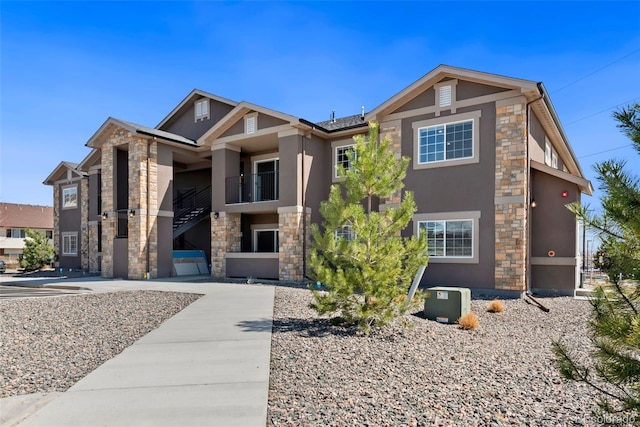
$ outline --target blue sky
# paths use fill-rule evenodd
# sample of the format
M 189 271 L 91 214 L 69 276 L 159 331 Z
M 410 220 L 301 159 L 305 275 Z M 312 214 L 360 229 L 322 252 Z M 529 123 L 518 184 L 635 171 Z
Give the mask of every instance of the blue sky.
M 52 188 L 41 183 L 62 160 L 80 162 L 90 151 L 83 145 L 109 116 L 155 127 L 194 87 L 237 101 L 244 100 L 314 121 L 327 120 L 332 109 L 340 116 L 359 113 L 363 104 L 368 111 L 442 63 L 476 70 L 544 82 L 586 176 L 598 187 L 591 164 L 613 157 L 627 159 L 630 170 L 640 171 L 640 158 L 617 128 L 611 116 L 612 108 L 640 100 L 640 2 L 190 2 L 0 2 L 0 202 L 52 205 Z

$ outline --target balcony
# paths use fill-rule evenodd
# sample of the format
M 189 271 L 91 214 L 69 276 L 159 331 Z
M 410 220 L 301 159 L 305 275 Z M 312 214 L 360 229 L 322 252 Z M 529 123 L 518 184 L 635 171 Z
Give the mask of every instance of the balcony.
M 278 187 L 279 175 L 277 170 L 248 175 L 243 175 L 232 177 L 227 177 L 225 184 L 225 204 L 231 204 L 249 203 L 260 202 L 275 201 L 279 200 Z

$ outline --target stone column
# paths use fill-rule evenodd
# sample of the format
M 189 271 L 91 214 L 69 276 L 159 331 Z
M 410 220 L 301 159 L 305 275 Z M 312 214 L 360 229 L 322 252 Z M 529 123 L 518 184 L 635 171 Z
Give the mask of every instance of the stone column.
M 303 210 L 303 206 L 278 207 L 279 221 L 279 280 L 300 281 L 304 280 L 304 255 L 308 256 L 308 247 L 311 216 L 311 209 L 307 208 Z M 307 248 L 306 254 L 305 247 Z
M 495 174 L 495 288 L 501 290 L 524 291 L 527 271 L 526 261 L 527 245 L 527 202 L 526 198 L 528 185 L 527 160 L 527 149 L 526 102 L 523 98 L 501 101 L 496 104 L 496 151 Z
M 215 218 L 215 213 L 211 213 L 211 257 L 212 271 L 211 273 L 213 277 L 226 277 L 226 253 L 236 253 L 241 251 L 241 218 L 240 214 L 228 214 L 224 212 L 218 212 L 218 218 Z
M 89 178 L 83 178 L 80 182 L 80 207 L 81 223 L 80 242 L 81 268 L 86 271 L 89 270 L 89 256 L 90 252 L 89 231 Z
M 107 218 L 102 218 L 102 234 L 100 237 L 102 240 L 102 250 L 101 273 L 102 277 L 109 278 L 113 278 L 113 243 L 116 233 L 116 221 L 114 209 L 114 170 L 115 154 L 113 144 L 109 141 L 103 145 L 101 158 L 102 172 L 102 187 L 101 191 L 102 207 L 102 212 L 108 214 Z
M 149 243 L 148 207 L 147 202 L 151 193 L 147 187 L 151 187 L 151 177 L 149 173 L 148 150 L 150 151 L 146 140 L 139 138 L 134 138 L 129 144 L 128 158 L 129 180 L 128 210 L 135 210 L 135 215 L 130 215 L 128 221 L 128 278 L 133 279 L 144 279 L 149 267 L 147 259 L 152 253 Z
M 54 220 L 53 229 L 53 245 L 55 253 L 58 257 L 61 255 L 60 241 L 61 239 L 59 224 L 60 209 L 61 203 L 60 196 L 61 198 L 60 184 L 55 184 L 53 187 L 53 216 Z
M 95 272 L 99 270 L 99 261 L 98 244 L 98 240 L 100 237 L 98 234 L 98 221 L 89 221 L 87 230 L 88 238 L 89 251 L 88 262 L 88 266 L 89 272 Z

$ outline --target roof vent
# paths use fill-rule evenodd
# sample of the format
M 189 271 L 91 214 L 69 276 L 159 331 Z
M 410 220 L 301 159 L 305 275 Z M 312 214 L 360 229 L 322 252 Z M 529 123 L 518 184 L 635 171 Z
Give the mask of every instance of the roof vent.
M 365 116 L 365 109 L 363 105 L 361 108 L 361 120 L 364 120 Z
M 330 121 L 331 123 L 335 123 L 336 119 L 335 121 L 335 110 L 332 110 L 331 116 L 330 117 Z

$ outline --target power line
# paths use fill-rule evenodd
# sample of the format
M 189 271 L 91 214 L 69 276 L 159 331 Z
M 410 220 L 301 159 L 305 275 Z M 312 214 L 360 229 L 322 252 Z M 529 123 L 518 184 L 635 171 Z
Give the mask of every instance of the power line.
M 595 153 L 589 154 L 584 156 L 580 156 L 579 159 L 584 159 L 582 158 L 590 157 L 609 152 L 633 146 L 633 144 L 628 144 L 626 145 L 617 147 Z
M 630 53 L 621 57 L 606 65 L 568 84 L 550 93 L 554 94 L 563 90 L 589 77 L 593 75 L 626 58 L 640 51 L 640 47 Z
M 629 104 L 639 99 L 640 99 L 640 97 L 636 97 L 621 103 L 600 111 L 591 114 L 565 124 L 563 125 L 565 126 L 581 121 L 599 114 L 613 110 L 615 108 L 620 107 L 620 106 Z

